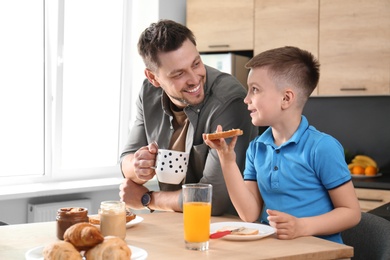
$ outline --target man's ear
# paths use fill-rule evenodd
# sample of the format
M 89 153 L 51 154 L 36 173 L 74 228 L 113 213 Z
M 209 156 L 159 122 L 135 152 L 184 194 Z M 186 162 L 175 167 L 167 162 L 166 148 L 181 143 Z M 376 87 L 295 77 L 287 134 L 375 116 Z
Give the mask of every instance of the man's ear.
M 159 83 L 157 78 L 154 73 L 150 70 L 146 68 L 144 71 L 145 75 L 151 84 L 155 86 L 156 87 L 160 87 L 160 83 Z

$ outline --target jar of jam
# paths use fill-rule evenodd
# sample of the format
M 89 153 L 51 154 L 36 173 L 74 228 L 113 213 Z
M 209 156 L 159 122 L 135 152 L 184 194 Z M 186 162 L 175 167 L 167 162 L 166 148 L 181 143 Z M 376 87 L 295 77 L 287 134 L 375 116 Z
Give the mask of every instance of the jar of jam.
M 102 201 L 100 207 L 99 211 L 100 219 L 100 229 L 103 236 L 116 236 L 125 239 L 126 235 L 126 214 L 125 203 L 120 201 Z
M 71 226 L 77 223 L 84 222 L 89 222 L 88 212 L 88 208 L 74 208 L 70 207 L 68 208 L 62 208 L 58 209 L 57 214 L 56 220 L 57 222 L 57 238 L 61 240 L 63 240 L 65 231 Z

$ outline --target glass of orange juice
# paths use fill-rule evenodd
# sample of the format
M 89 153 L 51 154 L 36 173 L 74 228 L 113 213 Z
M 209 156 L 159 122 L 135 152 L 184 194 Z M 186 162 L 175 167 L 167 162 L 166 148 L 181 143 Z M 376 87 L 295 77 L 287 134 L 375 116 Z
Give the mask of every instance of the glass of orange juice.
M 184 232 L 185 247 L 188 249 L 201 251 L 208 250 L 209 246 L 210 225 L 211 213 L 212 185 L 208 184 L 186 184 L 182 185 L 183 201 L 183 210 Z

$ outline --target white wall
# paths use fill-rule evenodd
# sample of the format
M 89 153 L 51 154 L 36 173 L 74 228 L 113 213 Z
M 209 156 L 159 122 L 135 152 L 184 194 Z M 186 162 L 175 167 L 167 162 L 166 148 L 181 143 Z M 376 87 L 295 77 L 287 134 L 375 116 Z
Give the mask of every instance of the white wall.
M 131 16 L 129 20 L 131 23 L 131 39 L 127 39 L 130 46 L 129 54 L 131 58 L 127 67 L 131 70 L 131 78 L 129 78 L 126 83 L 130 86 L 130 93 L 132 100 L 131 104 L 134 104 L 143 81 L 145 79 L 144 70 L 145 66 L 140 56 L 138 55 L 137 46 L 139 36 L 151 23 L 156 22 L 161 19 L 170 19 L 185 25 L 186 23 L 186 0 L 140 0 L 136 1 L 131 1 Z M 135 115 L 134 106 L 129 108 L 130 112 L 130 125 L 134 121 Z
M 20 224 L 27 223 L 28 205 L 29 203 L 34 204 L 47 203 L 56 201 L 60 201 L 75 200 L 85 198 L 90 198 L 92 202 L 92 208 L 88 210 L 90 214 L 95 214 L 100 206 L 100 202 L 106 200 L 119 200 L 119 188 L 116 189 L 104 190 L 93 192 L 80 193 L 64 195 L 52 196 L 46 196 L 31 198 L 12 199 L 10 200 L 0 201 L 0 221 L 10 224 Z

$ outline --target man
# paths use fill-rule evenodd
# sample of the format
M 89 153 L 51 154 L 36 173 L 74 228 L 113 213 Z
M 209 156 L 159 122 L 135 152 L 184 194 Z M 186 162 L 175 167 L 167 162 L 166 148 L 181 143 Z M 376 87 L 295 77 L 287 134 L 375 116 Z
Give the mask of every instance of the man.
M 244 135 L 240 136 L 236 146 L 237 163 L 242 171 L 244 169 L 246 149 L 249 143 L 258 133 L 257 128 L 252 125 L 249 113 L 243 101 L 247 92 L 239 81 L 230 75 L 204 65 L 197 50 L 194 34 L 186 27 L 171 20 L 162 20 L 157 23 L 153 23 L 141 34 L 138 44 L 138 50 L 145 64 L 145 74 L 147 78 L 144 82 L 137 101 L 137 114 L 135 123 L 129 135 L 129 139 L 121 156 L 121 168 L 125 179 L 120 187 L 120 197 L 129 206 L 134 209 L 139 209 L 147 207 L 151 210 L 175 211 L 182 212 L 182 206 L 181 185 L 175 185 L 159 183 L 160 191 L 151 192 L 142 185 L 155 176 L 154 166 L 158 148 L 162 148 L 190 152 L 189 165 L 184 183 L 208 183 L 213 185 L 212 215 L 221 215 L 233 209 L 223 177 L 217 153 L 203 143 L 202 134 L 211 132 L 220 124 L 226 129 L 238 128 L 243 130 Z

